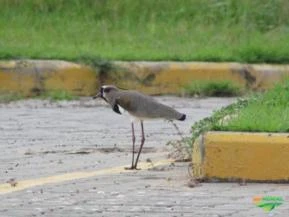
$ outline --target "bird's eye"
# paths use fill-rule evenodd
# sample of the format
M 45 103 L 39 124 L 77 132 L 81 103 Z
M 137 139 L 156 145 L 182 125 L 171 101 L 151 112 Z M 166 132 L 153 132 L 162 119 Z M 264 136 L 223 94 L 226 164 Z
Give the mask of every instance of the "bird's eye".
M 106 93 L 110 92 L 111 88 L 105 88 L 104 91 Z

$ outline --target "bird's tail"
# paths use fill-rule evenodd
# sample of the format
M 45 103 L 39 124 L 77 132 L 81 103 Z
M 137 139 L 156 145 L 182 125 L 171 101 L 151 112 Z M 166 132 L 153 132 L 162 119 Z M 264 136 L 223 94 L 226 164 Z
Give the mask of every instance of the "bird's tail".
M 186 119 L 186 115 L 185 114 L 181 114 L 183 115 L 177 120 L 184 121 Z

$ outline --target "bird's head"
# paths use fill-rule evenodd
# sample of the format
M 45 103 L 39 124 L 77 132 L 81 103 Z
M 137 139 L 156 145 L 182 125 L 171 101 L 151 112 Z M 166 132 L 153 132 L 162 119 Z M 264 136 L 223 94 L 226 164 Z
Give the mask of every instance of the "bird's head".
M 102 87 L 101 85 L 99 92 L 92 98 L 95 99 L 99 97 L 100 97 L 106 101 L 108 101 L 111 95 L 113 95 L 117 90 L 118 92 L 118 88 L 112 85 L 103 85 Z

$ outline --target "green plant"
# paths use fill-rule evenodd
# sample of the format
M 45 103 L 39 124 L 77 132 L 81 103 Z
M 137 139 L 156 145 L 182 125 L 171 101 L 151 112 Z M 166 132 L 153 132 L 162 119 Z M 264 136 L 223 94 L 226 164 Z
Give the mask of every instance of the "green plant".
M 8 103 L 12 101 L 15 101 L 20 100 L 25 98 L 21 95 L 22 94 L 13 93 L 1 93 L 0 96 L 0 103 Z
M 212 116 L 203 119 L 199 121 L 194 123 L 191 129 L 192 129 L 192 135 L 191 137 L 192 143 L 189 144 L 192 145 L 197 138 L 203 133 L 207 131 L 213 130 L 217 130 L 219 123 L 223 122 L 224 118 L 228 118 L 232 115 L 236 114 L 240 110 L 244 108 L 248 105 L 249 101 L 248 99 L 238 99 L 238 101 L 237 102 L 230 105 L 214 112 Z
M 218 97 L 227 96 L 236 96 L 241 94 L 241 88 L 232 82 L 230 81 L 204 81 L 198 80 L 200 81 L 194 81 L 184 87 L 185 94 L 192 96 L 220 96 Z
M 289 80 L 285 78 L 285 81 L 281 83 L 276 84 L 274 88 L 262 94 L 256 94 L 249 99 L 248 105 L 237 112 L 235 114 L 231 119 L 225 122 L 221 122 L 214 126 L 214 130 L 233 131 L 242 131 L 265 132 L 289 132 Z
M 53 91 L 49 91 L 44 93 L 39 96 L 38 97 L 42 99 L 48 99 L 54 101 L 66 100 L 68 101 L 80 99 L 78 98 L 80 97 L 73 95 L 67 91 L 63 90 L 55 90 Z
M 56 59 L 77 60 L 83 56 L 96 57 L 100 59 L 119 60 L 168 60 L 187 61 L 191 60 L 210 61 L 270 62 L 279 63 L 289 63 L 288 29 L 289 23 L 288 17 L 289 2 L 285 0 L 244 0 L 240 1 L 232 0 L 177 0 L 173 1 L 157 0 L 138 1 L 132 0 L 121 1 L 117 0 L 68 0 L 27 0 L 23 1 L 15 0 L 0 0 L 0 58 L 33 58 Z

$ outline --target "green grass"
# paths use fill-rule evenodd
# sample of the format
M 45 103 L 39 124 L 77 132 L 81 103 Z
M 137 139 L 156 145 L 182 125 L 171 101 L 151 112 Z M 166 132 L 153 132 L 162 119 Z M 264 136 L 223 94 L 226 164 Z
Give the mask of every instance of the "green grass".
M 0 103 L 8 103 L 12 101 L 15 101 L 20 100 L 25 98 L 23 96 L 19 94 L 5 93 L 0 93 Z
M 197 122 L 192 127 L 192 134 L 191 138 L 193 142 L 188 145 L 191 146 L 196 139 L 203 133 L 209 131 L 233 131 L 256 132 L 289 132 L 289 79 L 285 79 L 284 82 L 276 84 L 274 88 L 264 93 L 254 93 L 244 99 L 240 99 L 235 103 L 214 112 L 212 116 L 208 117 Z
M 215 96 L 219 97 L 232 96 L 236 96 L 241 95 L 242 91 L 240 87 L 233 83 L 233 82 L 225 80 L 217 81 L 205 81 L 197 80 L 199 81 L 194 81 L 188 85 L 187 84 L 184 88 L 185 95 L 194 96 Z
M 289 63 L 289 21 L 288 17 L 289 1 L 285 0 L 245 0 L 239 1 L 231 0 L 149 0 L 144 1 L 124 0 L 0 0 L 0 59 L 19 58 L 37 58 L 77 60 L 86 55 L 91 58 L 111 60 L 175 60 L 186 61 L 191 60 L 214 61 L 267 62 L 278 63 Z
M 221 109 L 214 112 L 211 116 L 194 123 L 191 129 L 192 129 L 192 134 L 191 138 L 192 142 L 188 144 L 191 146 L 196 139 L 203 133 L 212 130 L 220 130 L 219 125 L 220 127 L 220 123 L 227 117 L 230 117 L 235 114 L 239 112 L 239 111 L 247 106 L 250 100 L 248 99 L 238 99 L 238 101 L 226 107 L 221 108 Z
M 289 132 L 289 79 L 284 82 L 276 85 L 273 89 L 266 92 L 266 93 L 257 95 L 251 98 L 247 106 L 243 108 L 239 111 L 232 118 L 227 121 L 222 122 L 218 122 L 213 128 L 214 130 L 231 131 L 237 131 L 270 132 Z
M 64 100 L 68 101 L 75 100 L 79 99 L 79 97 L 72 94 L 64 90 L 55 90 L 53 91 L 49 91 L 44 93 L 39 96 L 36 97 L 42 99 L 47 99 L 53 101 L 60 101 Z

